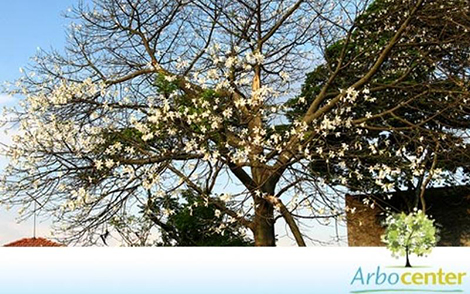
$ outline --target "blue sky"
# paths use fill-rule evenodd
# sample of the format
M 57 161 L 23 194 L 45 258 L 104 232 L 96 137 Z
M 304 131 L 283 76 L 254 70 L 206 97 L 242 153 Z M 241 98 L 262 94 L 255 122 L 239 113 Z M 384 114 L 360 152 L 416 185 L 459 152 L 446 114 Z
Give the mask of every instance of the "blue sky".
M 60 15 L 74 4 L 78 2 L 77 0 L 12 0 L 1 2 L 0 22 L 0 81 L 16 79 L 19 75 L 19 67 L 23 66 L 29 62 L 29 58 L 34 55 L 38 47 L 48 49 L 52 47 L 57 48 L 62 48 L 64 44 L 65 36 L 64 30 L 68 21 Z
M 62 15 L 68 8 L 76 4 L 78 0 L 3 0 L 0 5 L 0 82 L 13 81 L 20 76 L 19 68 L 27 65 L 31 57 L 35 55 L 38 47 L 45 49 L 55 48 L 60 49 L 64 47 L 65 39 L 65 31 L 68 21 Z M 24 237 L 31 237 L 33 227 L 31 220 L 20 224 L 16 224 L 16 208 L 8 211 L 0 207 L 0 245 Z M 13 105 L 17 100 L 0 94 L 0 107 Z M 39 224 L 38 233 L 42 235 L 48 234 L 49 226 L 46 222 Z M 0 141 L 8 141 L 2 131 Z M 0 163 L 0 168 L 4 167 L 5 159 L 1 158 Z

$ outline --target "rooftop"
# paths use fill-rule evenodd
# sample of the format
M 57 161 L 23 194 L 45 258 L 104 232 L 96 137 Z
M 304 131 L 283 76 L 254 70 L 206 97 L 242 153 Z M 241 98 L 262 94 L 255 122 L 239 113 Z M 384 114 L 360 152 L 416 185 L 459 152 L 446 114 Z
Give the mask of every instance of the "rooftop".
M 5 245 L 3 246 L 6 247 L 65 247 L 65 245 L 48 240 L 44 238 L 24 238 L 19 240 L 18 240 Z

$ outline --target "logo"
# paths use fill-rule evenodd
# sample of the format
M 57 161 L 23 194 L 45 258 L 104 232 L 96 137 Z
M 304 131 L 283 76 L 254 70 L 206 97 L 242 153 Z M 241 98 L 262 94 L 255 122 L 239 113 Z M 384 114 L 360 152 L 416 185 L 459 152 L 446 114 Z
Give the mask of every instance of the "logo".
M 441 267 L 437 268 L 427 267 L 412 267 L 410 260 L 410 255 L 414 254 L 421 257 L 430 254 L 433 248 L 439 240 L 438 231 L 434 225 L 434 220 L 430 219 L 423 211 L 416 209 L 415 211 L 408 214 L 402 212 L 388 215 L 384 223 L 386 228 L 382 240 L 391 252 L 393 257 L 405 257 L 405 266 L 399 266 L 385 267 L 377 266 L 369 268 L 359 266 L 350 281 L 351 293 L 464 293 L 463 287 L 467 273 L 465 272 L 447 270 Z
M 370 271 L 362 267 L 358 268 L 350 282 L 350 286 L 355 288 L 349 293 L 384 293 L 388 292 L 403 293 L 413 292 L 430 293 L 464 293 L 462 286 L 468 273 L 462 272 L 445 271 L 443 268 L 436 269 L 410 268 L 384 268 L 377 266 L 374 270 Z

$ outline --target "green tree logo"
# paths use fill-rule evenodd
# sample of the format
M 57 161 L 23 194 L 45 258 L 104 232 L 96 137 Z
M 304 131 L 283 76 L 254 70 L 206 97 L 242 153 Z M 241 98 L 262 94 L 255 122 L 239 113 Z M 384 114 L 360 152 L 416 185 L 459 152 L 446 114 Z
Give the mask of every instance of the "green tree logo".
M 409 256 L 412 252 L 418 256 L 422 256 L 431 252 L 438 240 L 437 231 L 434 225 L 434 220 L 429 219 L 423 211 L 419 210 L 410 214 L 400 213 L 392 214 L 387 217 L 385 221 L 386 229 L 385 233 L 382 237 L 382 240 L 395 257 L 402 256 L 406 256 L 406 267 L 411 267 L 409 260 Z

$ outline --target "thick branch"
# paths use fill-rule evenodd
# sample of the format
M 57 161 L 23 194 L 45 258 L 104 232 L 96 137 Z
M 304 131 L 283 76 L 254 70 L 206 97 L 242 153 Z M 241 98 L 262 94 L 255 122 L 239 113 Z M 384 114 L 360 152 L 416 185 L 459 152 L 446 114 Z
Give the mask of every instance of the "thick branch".
M 291 230 L 297 243 L 299 247 L 304 247 L 307 245 L 306 244 L 301 233 L 299 228 L 291 214 L 279 198 L 272 196 L 268 196 L 267 199 L 269 201 L 276 207 L 278 208 L 281 214 Z

